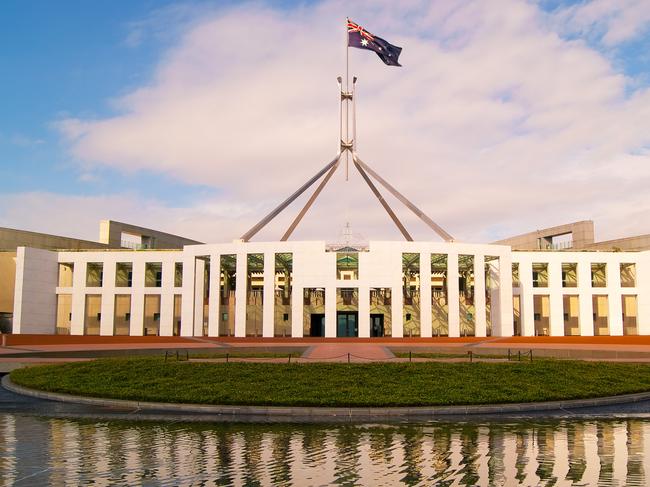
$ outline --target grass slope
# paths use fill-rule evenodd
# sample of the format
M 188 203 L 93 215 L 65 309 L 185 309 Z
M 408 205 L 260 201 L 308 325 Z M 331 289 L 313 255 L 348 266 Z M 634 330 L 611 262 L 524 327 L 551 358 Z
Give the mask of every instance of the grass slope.
M 10 378 L 17 384 L 32 388 L 63 393 L 134 400 L 233 405 L 348 406 L 410 406 L 508 403 L 583 398 L 631 393 L 650 390 L 650 366 L 641 364 L 604 363 L 542 360 L 531 363 L 388 363 L 362 364 L 297 364 L 165 362 L 157 357 L 131 359 L 105 359 L 87 362 L 31 367 L 14 370 Z

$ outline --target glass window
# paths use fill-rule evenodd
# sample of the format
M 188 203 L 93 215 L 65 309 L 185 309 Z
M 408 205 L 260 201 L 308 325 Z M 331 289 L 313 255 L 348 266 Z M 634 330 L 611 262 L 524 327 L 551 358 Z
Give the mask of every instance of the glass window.
M 548 287 L 548 263 L 532 263 L 532 269 L 533 287 Z
M 115 283 L 116 287 L 132 287 L 132 263 L 116 263 L 116 270 Z
M 174 287 L 182 287 L 183 283 L 183 263 L 181 262 L 177 262 L 176 264 L 175 262 L 174 275 Z
M 103 284 L 103 263 L 87 263 L 86 287 L 101 287 Z
M 155 263 L 145 263 L 145 287 L 162 287 L 162 263 L 157 262 Z
M 73 279 L 74 263 L 58 263 L 58 287 L 73 287 Z
M 620 263 L 620 273 L 621 287 L 636 287 L 636 267 L 634 263 Z
M 512 286 L 515 287 L 520 287 L 519 263 L 512 263 Z
M 562 263 L 562 287 L 573 288 L 578 287 L 577 263 Z
M 607 283 L 606 267 L 606 263 L 591 263 L 591 273 L 592 287 L 606 287 Z
M 358 252 L 337 252 L 337 280 L 357 280 L 359 267 L 358 262 Z

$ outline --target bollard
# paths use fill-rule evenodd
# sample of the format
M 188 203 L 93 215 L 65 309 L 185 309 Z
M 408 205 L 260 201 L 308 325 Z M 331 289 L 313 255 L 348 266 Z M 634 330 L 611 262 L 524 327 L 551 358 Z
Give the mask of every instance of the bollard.
M 473 361 L 473 353 L 472 351 L 468 351 L 468 354 L 470 363 L 474 362 Z
M 409 362 L 412 362 L 412 354 L 410 350 L 409 353 Z
M 533 362 L 533 350 L 531 349 L 529 353 L 530 353 L 530 362 Z
M 511 359 L 511 351 L 512 350 L 508 349 L 508 361 L 512 360 Z
M 350 354 L 348 351 L 347 355 L 348 365 L 350 362 Z
M 179 361 L 179 352 L 177 349 L 176 354 L 176 360 Z
M 226 363 L 230 362 L 229 361 L 229 353 L 226 353 Z
M 167 350 L 165 353 L 165 357 L 164 361 L 167 362 L 168 354 Z
M 291 363 L 291 354 L 289 354 L 288 357 L 288 363 Z
M 518 361 L 521 362 L 521 351 L 518 351 Z
M 190 351 L 186 350 L 186 361 L 189 361 L 189 352 Z

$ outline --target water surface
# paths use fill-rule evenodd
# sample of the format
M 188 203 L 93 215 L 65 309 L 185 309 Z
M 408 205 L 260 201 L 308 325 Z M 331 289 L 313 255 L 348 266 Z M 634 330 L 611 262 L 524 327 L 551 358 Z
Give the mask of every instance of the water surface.
M 511 485 L 569 485 L 642 486 L 650 484 L 650 420 L 641 419 L 587 420 L 553 420 L 532 422 L 383 425 L 327 425 L 164 423 L 59 419 L 15 414 L 0 414 L 0 478 L 3 485 L 189 485 L 369 485 L 373 486 L 412 485 L 430 486 Z

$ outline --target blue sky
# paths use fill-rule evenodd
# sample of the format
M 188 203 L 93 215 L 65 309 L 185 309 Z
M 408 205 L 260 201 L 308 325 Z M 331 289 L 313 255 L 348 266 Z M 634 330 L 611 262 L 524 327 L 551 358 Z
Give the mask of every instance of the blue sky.
M 647 136 L 632 129 L 644 120 L 650 82 L 650 6 L 640 0 L 461 0 L 415 1 L 403 6 L 386 0 L 349 3 L 342 0 L 259 2 L 185 2 L 158 0 L 94 2 L 4 0 L 0 5 L 0 89 L 3 95 L 0 116 L 0 225 L 96 238 L 91 222 L 104 218 L 128 220 L 201 239 L 230 239 L 296 187 L 330 157 L 333 105 L 328 86 L 341 64 L 339 20 L 347 15 L 404 48 L 404 70 L 387 70 L 364 52 L 351 54 L 361 77 L 361 134 L 365 151 L 400 188 L 409 187 L 414 198 L 462 239 L 484 241 L 535 228 L 580 219 L 594 219 L 604 238 L 650 231 L 650 223 L 641 229 L 618 220 L 650 221 L 650 204 L 628 194 L 636 192 L 621 175 L 621 193 L 603 199 L 612 170 L 637 174 L 634 185 L 647 184 Z M 449 164 L 412 180 L 414 171 L 400 171 L 383 161 L 404 156 L 396 141 L 408 142 L 413 160 L 434 160 Z M 361 230 L 370 233 L 386 223 L 383 215 L 369 216 L 370 207 L 353 199 L 337 210 L 343 219 L 373 222 Z M 531 173 L 539 177 L 556 202 L 545 208 L 531 200 L 524 217 L 511 209 L 534 192 Z M 495 201 L 493 211 L 470 217 L 474 202 L 455 196 L 466 192 Z M 450 204 L 442 208 L 424 183 L 430 180 L 457 191 L 443 194 Z M 479 172 L 485 165 L 502 167 L 513 179 L 498 181 L 494 175 Z M 533 68 L 549 78 L 548 84 L 525 74 Z M 302 236 L 311 237 L 324 214 L 314 208 L 316 224 Z M 568 203 L 563 194 L 579 195 L 580 204 Z M 286 93 L 268 81 L 282 78 Z M 77 224 L 68 213 L 81 207 Z M 464 177 L 477 172 L 485 177 L 480 181 Z M 333 193 L 328 201 L 338 204 L 342 195 Z M 521 161 L 520 153 L 541 155 Z M 57 200 L 58 210 L 47 202 Z
M 176 40 L 179 31 L 147 32 L 135 43 L 129 40 L 139 24 L 155 13 L 179 2 L 160 0 L 137 1 L 121 0 L 106 2 L 70 1 L 56 2 L 44 1 L 4 1 L 0 7 L 4 21 L 0 34 L 0 57 L 4 65 L 0 79 L 0 90 L 5 94 L 0 119 L 0 174 L 5 188 L 14 191 L 43 191 L 72 194 L 93 194 L 99 192 L 129 191 L 170 200 L 181 205 L 186 198 L 198 196 L 211 189 L 177 183 L 171 178 L 150 171 L 128 174 L 108 168 L 95 169 L 92 177 L 84 177 L 85 170 L 72 160 L 51 123 L 70 114 L 92 118 L 107 116 L 114 112 L 111 100 L 147 81 L 163 50 Z

